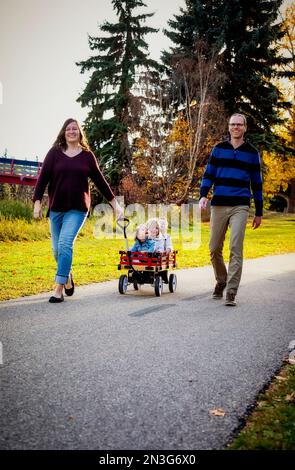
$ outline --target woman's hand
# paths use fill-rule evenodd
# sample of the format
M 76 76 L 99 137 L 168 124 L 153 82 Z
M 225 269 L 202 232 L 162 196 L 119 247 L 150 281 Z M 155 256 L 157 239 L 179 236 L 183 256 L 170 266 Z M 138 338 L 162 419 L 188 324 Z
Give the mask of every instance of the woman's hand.
M 42 217 L 41 203 L 38 199 L 34 204 L 33 216 L 35 220 L 39 220 L 43 218 Z
M 117 201 L 115 197 L 114 199 L 111 200 L 110 203 L 114 211 L 116 216 L 116 220 L 122 220 L 124 217 L 124 212 L 123 210 Z
M 124 219 L 124 214 L 123 210 L 119 204 L 117 204 L 115 211 L 116 216 L 116 220 L 120 220 Z

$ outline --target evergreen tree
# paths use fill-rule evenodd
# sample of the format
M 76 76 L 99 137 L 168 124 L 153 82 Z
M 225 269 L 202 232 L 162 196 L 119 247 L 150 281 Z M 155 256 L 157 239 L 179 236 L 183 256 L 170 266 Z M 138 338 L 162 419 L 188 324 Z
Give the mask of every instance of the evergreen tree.
M 222 24 L 219 19 L 222 8 L 222 0 L 209 0 L 205 1 L 195 0 L 185 0 L 186 5 L 186 9 L 180 8 L 180 15 L 174 15 L 174 19 L 169 20 L 168 23 L 170 30 L 165 29 L 164 32 L 176 46 L 171 48 L 171 52 L 163 51 L 163 60 L 166 65 L 170 65 L 172 57 L 179 54 L 184 54 L 189 57 L 193 54 L 194 43 L 201 41 L 210 46 L 220 47 L 222 43 L 221 30 L 222 32 Z
M 225 75 L 225 80 L 219 90 L 219 98 L 223 103 L 227 116 L 237 111 L 244 113 L 248 116 L 248 124 L 251 140 L 258 145 L 262 143 L 269 148 L 274 148 L 275 142 L 272 129 L 274 125 L 280 123 L 279 111 L 283 108 L 289 106 L 278 89 L 271 80 L 278 75 L 278 67 L 289 59 L 278 55 L 276 44 L 283 35 L 281 25 L 276 21 L 282 0 L 186 0 L 186 9 L 181 9 L 181 15 L 175 15 L 175 19 L 168 22 L 171 30 L 165 32 L 175 45 L 170 52 L 165 52 L 162 57 L 166 65 L 173 63 L 173 57 L 178 54 L 192 55 L 196 41 L 200 40 L 205 41 L 208 46 L 218 52 L 216 67 Z
M 149 33 L 156 33 L 156 29 L 142 25 L 150 17 L 155 13 L 140 14 L 136 15 L 134 10 L 140 7 L 147 7 L 142 0 L 111 0 L 119 22 L 113 24 L 107 21 L 99 28 L 103 34 L 107 33 L 107 36 L 97 37 L 89 36 L 89 48 L 96 53 L 86 60 L 76 64 L 81 67 L 81 73 L 92 71 L 91 76 L 83 92 L 77 100 L 84 107 L 89 106 L 90 110 L 85 122 L 85 129 L 91 146 L 111 181 L 113 186 L 117 188 L 123 172 L 131 169 L 130 134 L 136 130 L 140 124 L 140 114 L 145 99 L 134 88 L 139 75 L 145 74 L 154 75 L 159 68 L 158 63 L 150 59 L 147 51 L 148 45 L 143 38 Z

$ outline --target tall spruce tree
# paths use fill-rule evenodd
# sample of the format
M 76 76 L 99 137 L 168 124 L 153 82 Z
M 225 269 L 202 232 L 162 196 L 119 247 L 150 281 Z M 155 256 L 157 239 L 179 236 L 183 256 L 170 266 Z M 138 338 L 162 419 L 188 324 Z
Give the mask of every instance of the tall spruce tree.
M 156 29 L 143 25 L 147 18 L 152 17 L 155 13 L 135 14 L 135 9 L 147 6 L 142 0 L 112 0 L 113 7 L 118 18 L 118 22 L 113 24 L 107 21 L 100 27 L 101 32 L 108 35 L 97 37 L 89 36 L 89 48 L 96 53 L 86 60 L 77 63 L 81 68 L 81 73 L 92 71 L 91 76 L 83 92 L 77 100 L 84 107 L 89 106 L 90 110 L 85 122 L 85 128 L 90 144 L 114 187 L 118 187 L 123 172 L 131 169 L 130 134 L 140 126 L 140 113 L 144 98 L 133 88 L 140 74 L 155 74 L 160 67 L 157 62 L 149 58 L 148 45 L 143 38 L 149 33 L 156 33 Z
M 238 111 L 245 113 L 248 117 L 250 138 L 255 143 L 271 148 L 277 147 L 278 141 L 273 134 L 273 126 L 281 122 L 279 114 L 281 109 L 289 106 L 272 80 L 278 73 L 278 67 L 288 60 L 278 55 L 276 44 L 283 34 L 281 26 L 277 20 L 279 10 L 282 0 L 186 0 L 186 9 L 181 9 L 179 15 L 175 15 L 174 19 L 168 22 L 170 30 L 164 32 L 175 45 L 169 52 L 164 52 L 163 57 L 164 63 L 169 67 L 173 62 L 173 58 L 179 54 L 191 55 L 195 44 L 199 40 L 205 41 L 209 48 L 219 51 L 216 67 L 225 74 L 225 80 L 219 90 L 219 96 L 228 115 Z

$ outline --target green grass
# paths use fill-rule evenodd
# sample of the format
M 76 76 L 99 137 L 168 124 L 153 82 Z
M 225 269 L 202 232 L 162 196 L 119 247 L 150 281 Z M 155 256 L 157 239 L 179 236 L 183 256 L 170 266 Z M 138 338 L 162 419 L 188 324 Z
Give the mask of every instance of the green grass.
M 27 204 L 21 201 L 17 200 L 8 200 L 2 199 L 0 202 L 0 216 L 10 220 L 15 219 L 24 219 L 28 221 L 31 221 L 33 217 L 32 208 L 32 204 Z
M 295 365 L 287 365 L 281 371 L 278 377 L 273 382 L 267 391 L 259 395 L 255 410 L 249 417 L 246 425 L 235 440 L 228 448 L 230 450 L 295 450 Z

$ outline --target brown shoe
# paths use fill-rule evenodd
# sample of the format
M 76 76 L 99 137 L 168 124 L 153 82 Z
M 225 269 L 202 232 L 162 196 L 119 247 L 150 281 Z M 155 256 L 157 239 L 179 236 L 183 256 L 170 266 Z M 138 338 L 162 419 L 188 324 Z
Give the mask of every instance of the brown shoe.
M 227 292 L 226 295 L 225 305 L 228 306 L 236 306 L 236 303 L 235 298 L 236 294 L 232 292 Z
M 213 295 L 212 294 L 213 299 L 221 299 L 223 296 L 223 292 L 226 286 L 226 283 L 217 283 L 214 290 Z

